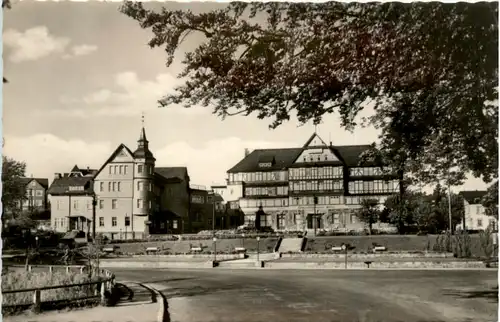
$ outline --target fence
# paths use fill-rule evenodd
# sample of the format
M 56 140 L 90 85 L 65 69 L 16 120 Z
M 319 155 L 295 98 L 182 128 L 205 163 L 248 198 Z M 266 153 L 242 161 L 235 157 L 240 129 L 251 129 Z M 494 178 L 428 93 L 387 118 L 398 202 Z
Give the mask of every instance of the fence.
M 79 301 L 93 299 L 99 299 L 102 304 L 106 303 L 106 298 L 111 291 L 115 284 L 115 277 L 113 273 L 105 269 L 101 269 L 93 268 L 94 273 L 99 276 L 99 280 L 95 281 L 81 283 L 60 285 L 14 290 L 2 290 L 2 298 L 9 294 L 33 292 L 33 299 L 31 304 L 12 305 L 9 307 L 32 307 L 35 312 L 40 312 L 42 307 L 41 294 L 43 291 L 50 290 L 77 287 L 97 285 L 93 295 L 84 297 L 69 299 L 65 299 L 65 301 Z M 28 265 L 27 270 L 31 272 L 37 268 L 48 269 L 51 274 L 56 270 L 63 269 L 68 273 L 72 270 L 77 269 L 82 273 L 88 270 L 88 266 L 70 266 L 48 265 Z M 12 268 L 16 269 L 26 269 L 27 266 L 17 265 L 12 265 L 4 268 L 8 271 Z M 7 306 L 2 305 L 3 308 Z

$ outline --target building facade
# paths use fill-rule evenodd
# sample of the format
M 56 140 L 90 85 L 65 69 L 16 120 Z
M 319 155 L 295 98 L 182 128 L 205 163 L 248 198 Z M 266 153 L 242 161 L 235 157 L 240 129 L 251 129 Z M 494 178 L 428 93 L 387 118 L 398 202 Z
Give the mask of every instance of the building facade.
M 498 222 L 494 217 L 486 215 L 484 207 L 481 203 L 482 198 L 487 194 L 487 191 L 474 191 L 462 191 L 458 193 L 463 197 L 464 203 L 464 221 L 461 225 L 457 225 L 457 229 L 463 228 L 465 230 L 470 230 L 475 231 L 484 230 L 489 227 L 492 227 L 496 230 L 498 230 Z
M 57 174 L 49 190 L 53 215 L 51 225 L 54 230 L 61 232 L 77 229 L 92 232 L 92 223 L 95 210 L 95 226 L 97 234 L 101 234 L 111 239 L 132 239 L 143 238 L 151 234 L 177 234 L 187 232 L 195 232 L 199 229 L 197 221 L 193 221 L 190 215 L 191 204 L 188 172 L 186 167 L 156 167 L 156 161 L 149 147 L 144 127 L 142 128 L 136 150 L 132 152 L 126 145 L 120 144 L 98 170 L 81 170 L 76 165 L 70 173 Z
M 21 181 L 26 191 L 26 198 L 17 202 L 17 207 L 22 211 L 39 212 L 43 212 L 49 209 L 47 196 L 48 184 L 48 178 L 21 178 Z
M 76 164 L 69 173 L 56 173 L 53 181 L 48 190 L 51 201 L 51 225 L 52 229 L 58 232 L 66 232 L 72 230 L 82 230 L 88 233 L 91 231 L 91 226 L 93 210 L 93 177 L 98 170 L 92 169 L 80 169 Z
M 345 146 L 337 146 L 327 145 L 315 132 L 302 148 L 260 149 L 247 154 L 245 158 L 228 171 L 228 187 L 241 187 L 239 205 L 245 216 L 245 224 L 272 228 L 276 230 L 313 230 L 317 229 L 350 231 L 364 229 L 365 224 L 358 221 L 354 213 L 364 198 L 377 199 L 381 204 L 392 194 L 398 193 L 400 180 L 388 167 L 376 164 L 360 163 L 362 153 L 368 149 L 369 145 Z

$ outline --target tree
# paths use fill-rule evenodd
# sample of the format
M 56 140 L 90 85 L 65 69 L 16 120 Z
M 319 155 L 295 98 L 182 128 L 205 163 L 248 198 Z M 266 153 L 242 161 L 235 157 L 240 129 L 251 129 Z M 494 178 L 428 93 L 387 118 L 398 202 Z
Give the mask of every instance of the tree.
M 440 231 L 446 230 L 450 228 L 449 217 L 449 197 L 447 191 L 447 189 L 438 184 L 435 188 L 433 194 L 434 222 L 437 230 Z M 452 218 L 451 228 L 453 232 L 457 225 L 463 221 L 464 215 L 464 209 L 463 198 L 459 195 L 451 193 L 451 212 Z
M 373 224 L 377 222 L 379 219 L 380 212 L 378 200 L 376 199 L 363 199 L 361 202 L 361 209 L 356 210 L 355 214 L 359 220 L 367 224 L 368 224 L 369 232 L 370 236 L 372 233 L 372 228 Z
M 393 195 L 386 199 L 384 205 L 385 209 L 384 210 L 388 215 L 388 222 L 393 225 L 397 227 L 399 233 L 403 235 L 406 231 L 406 227 L 416 224 L 415 223 L 414 215 L 416 206 L 415 198 L 415 194 L 411 191 L 407 190 L 403 194 Z
M 415 201 L 415 222 L 419 229 L 419 231 L 426 232 L 434 233 L 436 225 L 434 218 L 432 203 L 426 195 L 422 195 L 417 199 Z
M 497 99 L 498 79 L 498 6 L 497 2 L 467 3 L 343 3 L 337 2 L 315 3 L 248 3 L 234 2 L 222 9 L 196 14 L 190 11 L 149 10 L 139 2 L 125 2 L 120 11 L 137 21 L 143 29 L 152 29 L 153 36 L 149 42 L 150 47 L 164 47 L 167 57 L 167 66 L 171 65 L 175 54 L 189 34 L 198 33 L 204 37 L 203 41 L 184 55 L 184 70 L 178 75 L 187 81 L 173 93 L 159 99 L 160 107 L 175 104 L 213 106 L 214 113 L 222 117 L 254 114 L 260 119 L 274 118 L 270 126 L 274 129 L 296 114 L 298 121 L 318 123 L 326 113 L 340 113 L 343 128 L 351 130 L 357 126 L 356 117 L 369 101 L 373 103 L 375 114 L 362 123 L 373 125 L 381 131 L 380 143 L 373 149 L 391 164 L 398 174 L 411 173 L 414 180 L 429 183 L 446 177 L 450 183 L 463 181 L 465 172 L 470 172 L 487 182 L 498 176 L 498 106 L 490 103 Z
M 25 176 L 26 164 L 7 157 L 3 155 L 2 174 L 2 203 L 3 213 L 11 212 L 15 212 L 18 207 L 16 203 L 23 202 L 26 198 L 26 190 L 21 178 Z
M 482 204 L 485 208 L 485 212 L 488 216 L 492 216 L 498 220 L 498 181 L 495 182 L 495 183 L 490 186 L 487 190 L 487 194 L 482 198 Z

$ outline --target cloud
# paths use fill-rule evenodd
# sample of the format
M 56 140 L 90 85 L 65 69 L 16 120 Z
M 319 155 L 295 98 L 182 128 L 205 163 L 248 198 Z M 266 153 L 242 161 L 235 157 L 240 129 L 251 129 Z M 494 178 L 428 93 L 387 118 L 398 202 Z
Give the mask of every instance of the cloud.
M 52 180 L 54 173 L 61 172 L 68 172 L 76 164 L 82 167 L 90 166 L 92 168 L 100 168 L 117 146 L 106 141 L 100 142 L 86 142 L 82 140 L 74 139 L 67 140 L 50 134 L 38 134 L 27 137 L 6 137 L 4 149 L 4 155 L 27 162 L 27 175 L 38 177 L 45 177 Z M 210 186 L 214 182 L 223 183 L 226 177 L 226 171 L 233 166 L 243 158 L 245 148 L 286 147 L 292 144 L 285 142 L 270 142 L 246 141 L 233 136 L 209 141 L 201 147 L 194 147 L 183 141 L 177 141 L 153 150 L 157 166 L 187 166 L 192 183 Z M 134 151 L 137 142 L 122 142 Z M 149 137 L 151 144 L 160 140 Z
M 63 56 L 64 59 L 68 59 L 75 58 L 81 56 L 88 55 L 92 53 L 98 49 L 97 45 L 92 45 L 84 44 L 82 45 L 76 45 L 71 47 L 70 51 L 71 52 L 64 55 Z
M 85 95 L 81 98 L 77 98 L 61 97 L 59 102 L 72 107 L 64 110 L 56 110 L 51 112 L 60 115 L 78 117 L 111 116 L 135 116 L 147 111 L 154 112 L 159 110 L 157 101 L 166 94 L 172 92 L 175 88 L 183 83 L 183 81 L 170 74 L 159 74 L 152 80 L 140 80 L 135 72 L 126 71 L 113 76 L 113 87 L 117 88 L 116 91 L 105 88 L 99 90 Z M 197 107 L 185 108 L 182 106 L 179 105 L 166 107 L 163 111 L 178 113 L 186 115 L 202 115 L 207 113 L 207 108 Z M 75 108 L 75 104 L 82 105 Z
M 9 58 L 11 61 L 16 63 L 24 61 L 31 61 L 40 59 L 54 53 L 63 53 L 68 45 L 70 41 L 68 38 L 62 37 L 57 37 L 49 34 L 47 27 L 43 26 L 39 26 L 28 29 L 24 32 L 20 32 L 16 30 L 10 29 L 4 32 L 3 37 L 4 46 L 5 45 L 12 48 L 12 52 Z
M 59 54 L 65 59 L 89 54 L 97 49 L 97 46 L 85 44 L 73 46 L 68 50 L 71 39 L 64 37 L 58 37 L 51 34 L 46 26 L 38 26 L 26 30 L 22 32 L 12 29 L 5 31 L 3 35 L 3 41 L 4 45 L 11 48 L 12 52 L 9 57 L 12 62 L 17 63 L 25 61 L 34 61 L 48 56 L 52 54 Z
M 303 142 L 287 142 L 246 140 L 236 137 L 223 138 L 210 140 L 201 146 L 193 146 L 182 140 L 177 141 L 151 149 L 156 159 L 156 167 L 181 166 L 186 166 L 193 184 L 209 186 L 215 183 L 224 183 L 226 178 L 226 172 L 243 158 L 245 147 L 251 150 L 259 148 L 284 148 L 301 146 Z M 107 141 L 97 142 L 87 142 L 77 139 L 66 140 L 51 134 L 38 134 L 28 137 L 6 137 L 4 149 L 5 155 L 27 163 L 27 175 L 52 179 L 54 174 L 58 172 L 68 172 L 76 164 L 81 167 L 100 168 L 117 146 Z M 487 186 L 482 180 L 469 177 L 464 186 L 451 188 L 456 192 L 462 190 L 485 190 Z M 151 146 L 155 146 L 155 142 L 161 142 L 161 138 L 149 137 Z M 122 142 L 134 151 L 136 142 Z M 426 192 L 431 192 L 433 187 L 426 187 Z
M 27 137 L 16 137 L 6 136 L 4 150 L 4 154 L 19 161 L 25 161 L 27 165 L 27 176 L 32 174 L 36 177 L 45 177 L 51 180 L 55 172 L 69 172 L 74 165 L 77 164 L 82 167 L 86 166 L 97 167 L 108 158 L 111 153 L 113 148 L 109 142 L 86 142 L 82 140 L 74 139 L 66 140 L 53 135 L 45 134 L 38 134 Z
M 87 55 L 97 50 L 97 46 L 93 45 L 90 45 L 85 44 L 81 45 L 73 46 L 71 50 L 74 56 L 80 56 Z

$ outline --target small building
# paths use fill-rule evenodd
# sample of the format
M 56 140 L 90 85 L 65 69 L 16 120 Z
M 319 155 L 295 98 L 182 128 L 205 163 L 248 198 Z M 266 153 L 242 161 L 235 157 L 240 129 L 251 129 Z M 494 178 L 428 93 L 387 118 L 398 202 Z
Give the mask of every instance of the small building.
M 51 200 L 51 225 L 52 229 L 58 232 L 67 232 L 73 230 L 81 230 L 89 233 L 91 230 L 91 226 L 93 210 L 93 177 L 98 170 L 88 168 L 80 169 L 76 164 L 69 173 L 56 173 L 53 181 L 48 190 Z
M 26 191 L 26 197 L 23 201 L 18 201 L 17 203 L 19 210 L 23 211 L 38 212 L 45 212 L 48 208 L 47 191 L 49 186 L 47 178 L 40 178 L 26 177 L 20 179 Z
M 487 191 L 480 191 L 477 190 L 473 191 L 462 191 L 458 194 L 463 197 L 464 203 L 464 222 L 456 228 L 463 228 L 464 230 L 473 231 L 484 230 L 490 226 L 497 230 L 498 230 L 498 222 L 494 217 L 486 215 L 484 206 L 482 204 L 482 199 L 487 193 Z

